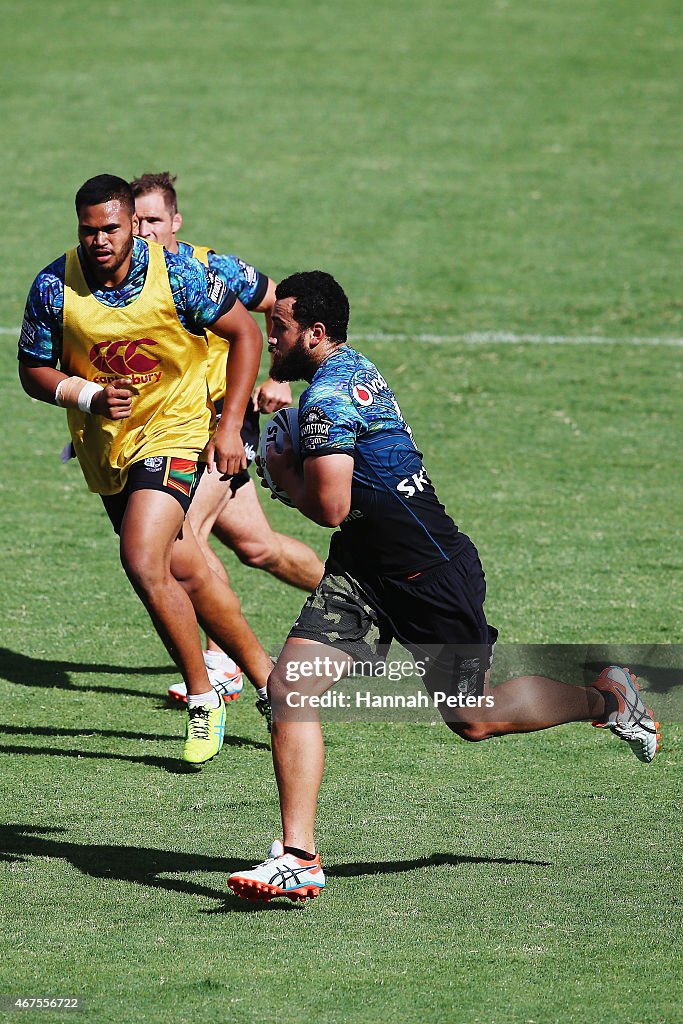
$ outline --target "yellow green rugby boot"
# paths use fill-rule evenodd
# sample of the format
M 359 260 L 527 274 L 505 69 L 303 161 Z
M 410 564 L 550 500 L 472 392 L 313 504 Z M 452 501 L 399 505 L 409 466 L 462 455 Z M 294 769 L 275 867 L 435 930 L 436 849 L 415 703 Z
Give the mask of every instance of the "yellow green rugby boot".
M 223 744 L 225 725 L 225 704 L 221 699 L 219 707 L 213 708 L 208 705 L 187 708 L 187 716 L 186 735 L 182 758 L 184 762 L 195 765 L 201 765 L 209 761 L 219 753 Z

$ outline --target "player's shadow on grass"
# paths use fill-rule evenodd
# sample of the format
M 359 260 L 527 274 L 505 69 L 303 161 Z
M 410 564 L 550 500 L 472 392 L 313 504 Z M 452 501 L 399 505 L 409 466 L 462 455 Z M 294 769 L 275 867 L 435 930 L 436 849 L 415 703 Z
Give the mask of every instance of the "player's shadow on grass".
M 475 864 L 524 865 L 546 867 L 552 866 L 550 862 L 518 858 L 496 857 L 482 857 L 441 853 L 435 853 L 430 856 L 411 860 L 392 861 L 355 862 L 333 866 L 329 869 L 325 869 L 327 875 L 331 877 L 349 877 L 411 871 L 436 866 L 458 866 L 462 864 Z
M 679 689 L 683 683 L 683 671 L 682 667 L 654 665 L 630 661 L 628 667 L 639 679 L 645 681 L 645 692 L 650 691 L 660 694 L 668 694 Z M 607 661 L 592 660 L 585 663 L 586 685 L 590 685 L 609 662 Z
M 171 774 L 186 774 L 187 770 L 178 758 L 174 758 L 150 755 L 127 755 L 116 753 L 66 749 L 46 747 L 10 745 L 0 744 L 0 754 L 46 756 L 73 758 L 85 760 L 100 760 L 121 761 L 136 764 L 142 764 L 147 766 L 164 770 Z
M 195 872 L 228 874 L 248 865 L 242 859 L 220 858 L 169 850 L 112 845 L 87 845 L 68 842 L 52 837 L 65 831 L 60 828 L 16 824 L 0 826 L 0 860 L 22 862 L 29 856 L 45 857 L 65 860 L 82 873 L 93 878 L 127 882 L 194 896 L 210 898 L 222 902 L 226 899 L 227 889 L 218 889 L 190 881 L 164 877 L 164 875 L 190 875 Z
M 30 735 L 54 737 L 95 736 L 162 742 L 179 740 L 180 734 L 158 734 L 119 730 L 95 729 L 87 727 L 79 728 L 70 728 L 31 726 L 19 726 L 0 724 L 0 735 Z M 248 747 L 254 749 L 271 750 L 268 743 L 229 734 L 224 734 L 223 746 Z M 27 747 L 22 751 L 36 754 L 45 753 L 60 753 L 69 756 L 72 752 L 49 748 Z M 90 755 L 77 751 L 74 756 L 97 756 L 97 752 L 90 752 Z M 111 757 L 116 755 L 105 753 L 100 756 Z
M 551 866 L 550 862 L 517 858 L 482 857 L 441 853 L 435 853 L 430 856 L 408 860 L 364 862 L 355 862 L 324 867 L 326 878 L 338 878 L 403 873 L 431 867 L 448 866 L 457 867 L 464 864 L 501 865 L 523 865 L 547 867 Z M 272 904 L 263 902 L 255 903 L 238 898 L 228 892 L 224 897 L 223 906 L 208 909 L 202 912 L 212 915 L 239 912 L 253 912 L 268 908 L 272 909 Z M 279 909 L 288 909 L 281 902 Z
M 192 895 L 221 900 L 225 899 L 225 891 L 184 880 L 160 877 L 165 874 L 191 874 L 197 872 L 220 872 L 225 874 L 244 866 L 244 861 L 219 858 L 168 850 L 115 845 L 78 844 L 54 838 L 65 829 L 43 826 L 15 824 L 0 826 L 0 859 L 23 861 L 29 856 L 46 857 L 65 860 L 82 873 L 93 878 L 122 881 Z
M 174 734 L 159 734 L 119 730 L 101 729 L 95 729 L 90 727 L 74 728 L 47 727 L 41 726 L 21 726 L 0 724 L 0 735 L 21 735 L 57 737 L 93 736 L 114 737 L 124 739 L 154 741 L 164 741 L 176 739 Z
M 216 889 L 199 883 L 162 877 L 166 875 L 191 874 L 195 872 L 229 874 L 252 864 L 241 859 L 216 857 L 177 851 L 114 845 L 89 845 L 67 842 L 54 837 L 65 829 L 43 826 L 14 824 L 0 826 L 0 861 L 23 862 L 30 856 L 65 860 L 83 874 L 99 879 L 122 881 L 169 891 L 218 900 L 223 905 L 203 913 L 254 912 L 255 905 L 232 896 L 226 889 Z M 436 853 L 430 856 L 411 860 L 364 862 L 333 865 L 325 869 L 328 877 L 353 877 L 371 874 L 391 874 L 447 865 L 456 867 L 462 864 L 551 866 L 550 862 L 517 858 L 477 857 Z M 257 910 L 294 910 L 292 904 L 257 904 Z
M 171 665 L 130 667 L 105 663 L 92 663 L 45 660 L 32 657 L 0 646 L 0 677 L 14 684 L 30 687 L 56 688 L 79 692 L 93 692 L 154 698 L 158 699 L 162 694 L 138 689 L 89 683 L 84 685 L 79 685 L 71 681 L 70 673 L 140 676 L 156 675 L 172 673 L 177 674 L 177 668 Z
M 116 752 L 91 751 L 38 746 L 27 746 L 0 744 L 0 754 L 66 757 L 87 760 L 99 760 L 120 761 L 162 769 L 171 774 L 183 775 L 195 770 L 176 757 L 167 757 L 145 754 L 124 754 Z M 247 747 L 268 750 L 268 744 L 239 736 L 224 734 L 223 747 Z M 137 734 L 131 733 L 127 734 L 104 730 L 101 734 L 126 737 L 134 739 L 142 738 Z M 180 743 L 180 737 L 161 736 L 156 738 L 163 740 L 176 740 Z M 82 730 L 80 734 L 98 734 L 97 730 Z M 62 731 L 54 729 L 54 735 L 61 735 Z M 0 734 L 6 730 L 0 725 Z M 39 731 L 26 729 L 30 733 Z M 71 730 L 65 730 L 67 736 Z

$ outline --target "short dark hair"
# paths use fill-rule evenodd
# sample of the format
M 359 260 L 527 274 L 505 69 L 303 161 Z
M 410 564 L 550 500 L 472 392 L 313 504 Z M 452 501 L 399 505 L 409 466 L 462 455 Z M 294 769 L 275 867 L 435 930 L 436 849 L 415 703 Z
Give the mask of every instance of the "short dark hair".
M 76 193 L 75 204 L 78 215 L 83 207 L 103 204 L 117 199 L 122 205 L 126 206 L 131 216 L 135 213 L 134 196 L 128 183 L 125 179 L 109 174 L 101 174 L 87 180 Z
M 177 199 L 175 184 L 177 177 L 168 171 L 153 173 L 146 173 L 134 179 L 130 183 L 134 198 L 154 192 L 162 192 L 165 204 L 169 212 L 174 215 L 178 212 Z
M 276 287 L 276 299 L 280 300 L 291 297 L 295 299 L 292 312 L 295 321 L 304 329 L 311 327 L 317 322 L 324 323 L 329 338 L 339 344 L 346 342 L 349 317 L 349 301 L 340 284 L 328 273 L 318 270 L 296 273 L 282 280 Z

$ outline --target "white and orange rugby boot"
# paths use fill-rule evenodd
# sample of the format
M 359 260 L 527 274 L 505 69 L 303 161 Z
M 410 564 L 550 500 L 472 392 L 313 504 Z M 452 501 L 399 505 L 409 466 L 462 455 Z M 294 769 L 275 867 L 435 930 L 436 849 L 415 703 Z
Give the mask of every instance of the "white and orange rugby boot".
M 275 897 L 286 896 L 291 900 L 304 902 L 309 898 L 315 898 L 325 886 L 326 882 L 319 855 L 312 861 L 302 860 L 291 854 L 285 853 L 281 841 L 276 839 L 271 846 L 268 857 L 265 861 L 251 869 L 235 872 L 228 877 L 228 885 L 237 896 L 252 901 L 269 901 Z
M 243 674 L 239 666 L 227 655 L 216 656 L 213 652 L 203 651 L 209 681 L 226 703 L 238 698 L 243 689 Z M 171 700 L 187 703 L 187 690 L 186 685 L 182 680 L 168 687 L 168 695 Z
M 635 675 L 627 668 L 616 666 L 609 666 L 603 670 L 593 686 L 616 700 L 617 707 L 608 714 L 605 721 L 592 723 L 597 727 L 608 728 L 620 739 L 628 743 L 637 758 L 646 764 L 653 761 L 660 746 L 660 724 L 654 720 L 653 714 L 643 703 Z

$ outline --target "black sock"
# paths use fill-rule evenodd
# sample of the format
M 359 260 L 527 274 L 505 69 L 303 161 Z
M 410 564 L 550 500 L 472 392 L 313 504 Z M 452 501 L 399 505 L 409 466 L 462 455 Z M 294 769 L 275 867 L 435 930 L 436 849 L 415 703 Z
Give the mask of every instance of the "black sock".
M 606 721 L 610 714 L 618 710 L 619 706 L 618 700 L 616 696 L 612 691 L 599 689 L 599 691 L 603 697 L 605 710 L 601 720 Z
M 290 854 L 302 860 L 308 861 L 312 861 L 316 859 L 317 854 L 308 852 L 300 849 L 289 846 L 284 846 L 284 854 Z

